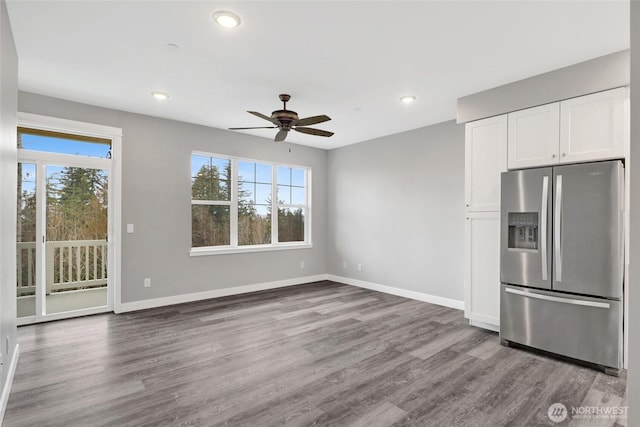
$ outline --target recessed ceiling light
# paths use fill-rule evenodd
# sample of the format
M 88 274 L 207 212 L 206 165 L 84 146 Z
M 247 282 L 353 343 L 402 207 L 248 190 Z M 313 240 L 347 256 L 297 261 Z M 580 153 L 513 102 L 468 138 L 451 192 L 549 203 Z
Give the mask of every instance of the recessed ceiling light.
M 218 11 L 213 14 L 213 17 L 216 22 L 223 27 L 228 28 L 233 28 L 237 27 L 240 23 L 240 18 L 235 14 L 231 12 L 227 11 Z
M 399 98 L 400 102 L 404 103 L 405 104 L 410 104 L 416 101 L 416 96 L 414 95 L 404 95 Z
M 170 98 L 170 95 L 167 93 L 159 91 L 155 91 L 151 92 L 151 94 L 155 99 L 162 100 L 166 100 Z

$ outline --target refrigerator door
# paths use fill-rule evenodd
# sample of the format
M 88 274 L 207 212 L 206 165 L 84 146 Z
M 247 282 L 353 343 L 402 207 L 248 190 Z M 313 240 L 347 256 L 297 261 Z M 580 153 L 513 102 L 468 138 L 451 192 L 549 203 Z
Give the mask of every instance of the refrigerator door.
M 616 369 L 622 368 L 622 303 L 618 301 L 570 295 L 548 291 L 535 290 L 502 284 L 501 289 L 501 308 L 500 337 L 506 340 L 604 366 Z
M 554 168 L 554 219 L 553 230 L 554 252 L 554 275 L 553 290 L 618 299 L 622 297 L 623 271 L 623 167 L 620 161 L 603 162 L 563 166 Z
M 506 283 L 547 289 L 551 288 L 552 279 L 551 275 L 552 249 L 550 245 L 551 239 L 552 188 L 553 174 L 552 168 L 540 168 L 536 169 L 505 172 L 501 174 L 501 282 Z

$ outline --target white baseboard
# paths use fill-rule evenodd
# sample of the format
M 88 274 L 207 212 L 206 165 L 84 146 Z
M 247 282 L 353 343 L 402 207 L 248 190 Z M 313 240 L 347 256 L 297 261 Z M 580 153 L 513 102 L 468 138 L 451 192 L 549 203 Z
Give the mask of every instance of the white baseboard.
M 11 362 L 9 366 L 7 375 L 0 397 L 0 425 L 2 423 L 8 402 L 13 381 L 18 362 L 19 354 L 19 344 L 16 344 Z
M 372 290 L 430 303 L 457 309 L 464 310 L 464 301 L 447 298 L 409 290 L 374 283 L 355 279 L 327 274 L 327 280 L 333 281 Z
M 412 299 L 457 309 L 464 310 L 464 301 L 447 298 L 399 288 L 350 278 L 326 274 L 302 277 L 290 279 L 213 290 L 145 300 L 116 304 L 115 313 L 121 313 L 147 309 L 202 300 L 284 287 L 325 280 L 331 280 L 337 282 Z
M 488 323 L 471 319 L 469 319 L 469 325 L 489 330 L 500 333 L 500 327 L 492 323 Z
M 124 303 L 116 304 L 114 313 L 121 313 L 165 306 L 227 296 L 277 288 L 298 285 L 318 281 L 326 280 L 327 276 L 324 274 L 320 275 L 301 277 L 278 281 L 239 286 L 187 294 Z

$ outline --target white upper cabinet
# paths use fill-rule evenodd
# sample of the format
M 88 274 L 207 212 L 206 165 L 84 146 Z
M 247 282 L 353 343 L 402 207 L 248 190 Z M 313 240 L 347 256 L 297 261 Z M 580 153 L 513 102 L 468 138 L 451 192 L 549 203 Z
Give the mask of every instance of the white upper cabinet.
M 465 135 L 465 203 L 467 211 L 500 211 L 500 173 L 507 170 L 507 115 L 502 115 L 472 122 L 466 124 Z
M 628 139 L 628 93 L 626 88 L 618 88 L 511 113 L 508 114 L 508 168 L 512 169 L 610 159 L 624 158 Z
M 627 92 L 626 88 L 618 88 L 560 102 L 560 163 L 577 162 L 625 157 L 626 123 L 626 112 Z
M 508 169 L 514 169 L 553 164 L 558 162 L 559 150 L 560 107 L 559 103 L 553 103 L 523 110 L 508 114 Z

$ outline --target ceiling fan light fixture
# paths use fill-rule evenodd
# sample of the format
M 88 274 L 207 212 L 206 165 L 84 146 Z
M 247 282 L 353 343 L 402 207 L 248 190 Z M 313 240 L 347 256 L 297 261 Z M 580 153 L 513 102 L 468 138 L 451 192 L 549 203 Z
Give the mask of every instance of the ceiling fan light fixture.
M 414 103 L 416 100 L 416 96 L 414 95 L 404 95 L 399 98 L 399 100 L 401 103 L 408 104 Z
M 213 14 L 213 18 L 216 23 L 221 26 L 229 29 L 237 27 L 240 23 L 240 19 L 238 15 L 228 11 L 218 11 Z
M 163 101 L 169 99 L 170 97 L 170 95 L 168 93 L 159 91 L 152 91 L 151 94 L 155 99 Z

